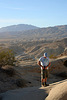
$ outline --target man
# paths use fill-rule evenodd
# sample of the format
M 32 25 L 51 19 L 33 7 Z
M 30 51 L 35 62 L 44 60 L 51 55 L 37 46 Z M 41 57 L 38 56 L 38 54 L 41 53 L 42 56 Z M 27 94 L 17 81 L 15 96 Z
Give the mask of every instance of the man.
M 43 55 L 38 61 L 38 65 L 41 67 L 41 86 L 48 86 L 47 81 L 48 73 L 48 69 L 51 63 L 49 62 L 49 58 L 47 57 L 47 53 L 44 53 L 44 57 Z

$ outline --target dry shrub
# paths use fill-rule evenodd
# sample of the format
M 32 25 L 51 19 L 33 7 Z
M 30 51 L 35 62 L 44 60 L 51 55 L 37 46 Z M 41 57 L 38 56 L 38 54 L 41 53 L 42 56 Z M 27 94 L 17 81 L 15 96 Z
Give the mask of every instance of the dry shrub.
M 16 81 L 16 85 L 19 87 L 25 87 L 26 85 L 26 83 L 24 79 L 17 79 Z
M 5 65 L 13 65 L 15 61 L 15 59 L 13 51 L 9 49 L 5 50 L 0 51 L 0 67 L 4 66 Z
M 14 74 L 15 76 L 15 70 L 12 68 L 8 68 L 10 69 L 5 70 L 6 74 L 7 74 L 12 77 Z
M 55 54 L 52 54 L 48 57 L 51 59 L 56 59 L 57 58 Z
M 7 65 L 5 66 L 2 67 L 2 68 L 4 72 L 8 75 L 12 77 L 13 76 L 15 75 L 15 69 L 14 71 L 13 66 Z

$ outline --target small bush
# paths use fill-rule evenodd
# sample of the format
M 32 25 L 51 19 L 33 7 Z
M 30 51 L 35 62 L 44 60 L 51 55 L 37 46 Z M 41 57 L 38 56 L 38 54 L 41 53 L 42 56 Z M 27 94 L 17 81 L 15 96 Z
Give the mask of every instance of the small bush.
M 13 51 L 9 49 L 5 50 L 0 51 L 0 67 L 4 66 L 5 65 L 13 65 L 13 64 L 15 61 L 15 59 Z
M 53 54 L 52 54 L 48 57 L 51 59 L 56 59 L 57 57 Z
M 16 72 L 15 71 L 13 67 L 14 66 L 8 65 L 4 65 L 6 66 L 2 66 L 1 69 L 1 70 L 7 74 L 7 75 L 11 76 L 11 77 L 15 75 Z
M 6 74 L 7 74 L 12 77 L 14 74 L 15 76 L 15 70 L 12 68 L 8 68 L 10 69 L 5 70 Z
M 17 79 L 16 81 L 16 85 L 19 87 L 24 87 L 25 85 L 25 83 L 23 79 Z

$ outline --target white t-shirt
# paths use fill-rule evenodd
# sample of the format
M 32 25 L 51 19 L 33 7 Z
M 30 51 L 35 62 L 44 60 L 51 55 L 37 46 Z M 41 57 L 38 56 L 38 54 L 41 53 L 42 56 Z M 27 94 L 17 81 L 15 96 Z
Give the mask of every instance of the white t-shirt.
M 46 59 L 43 55 L 39 60 L 40 61 L 42 66 L 48 66 L 49 62 L 49 58 L 47 57 Z

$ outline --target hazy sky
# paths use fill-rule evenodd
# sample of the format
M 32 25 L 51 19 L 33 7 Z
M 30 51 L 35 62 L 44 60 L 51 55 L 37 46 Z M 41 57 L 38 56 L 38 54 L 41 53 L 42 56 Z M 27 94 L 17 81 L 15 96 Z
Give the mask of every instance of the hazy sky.
M 67 23 L 67 0 L 0 0 L 0 27 L 3 27 L 11 25 L 22 24 L 29 24 L 34 25 L 40 27 L 46 27 L 60 25 L 66 25 Z

